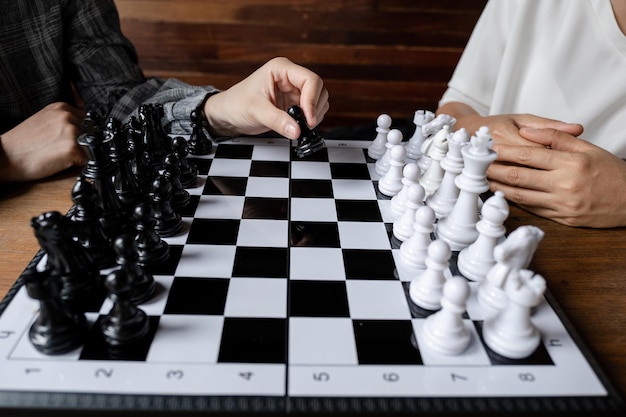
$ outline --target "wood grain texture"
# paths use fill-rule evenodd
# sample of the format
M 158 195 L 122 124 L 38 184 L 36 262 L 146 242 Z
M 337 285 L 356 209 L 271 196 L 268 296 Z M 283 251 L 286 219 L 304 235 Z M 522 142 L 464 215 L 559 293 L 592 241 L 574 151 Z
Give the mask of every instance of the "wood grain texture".
M 174 77 L 193 84 L 212 85 L 224 89 L 244 78 L 272 57 L 285 56 L 321 75 L 331 95 L 331 108 L 320 128 L 329 129 L 334 127 L 373 123 L 379 114 L 388 113 L 395 119 L 411 119 L 415 110 L 422 109 L 434 110 L 443 92 L 484 4 L 485 0 L 443 1 L 422 0 L 404 1 L 347 0 L 341 1 L 301 0 L 175 0 L 116 0 L 124 32 L 137 48 L 142 68 L 148 76 Z

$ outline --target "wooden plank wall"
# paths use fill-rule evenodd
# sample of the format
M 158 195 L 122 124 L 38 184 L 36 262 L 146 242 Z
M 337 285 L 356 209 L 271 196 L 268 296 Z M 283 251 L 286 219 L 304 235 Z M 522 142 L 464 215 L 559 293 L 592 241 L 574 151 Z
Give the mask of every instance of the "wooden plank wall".
M 331 95 L 331 108 L 320 129 L 373 123 L 380 113 L 389 113 L 395 119 L 412 119 L 413 112 L 418 109 L 434 110 L 486 0 L 122 0 L 115 0 L 120 13 L 123 31 L 137 47 L 142 68 L 148 76 L 175 77 L 190 83 L 226 88 L 243 78 L 274 56 L 285 56 L 298 63 L 308 67 L 322 76 Z

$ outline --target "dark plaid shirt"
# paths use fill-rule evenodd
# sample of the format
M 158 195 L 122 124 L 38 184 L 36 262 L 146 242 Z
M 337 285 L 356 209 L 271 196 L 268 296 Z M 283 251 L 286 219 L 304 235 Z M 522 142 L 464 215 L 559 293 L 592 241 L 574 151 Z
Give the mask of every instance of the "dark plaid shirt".
M 166 113 L 164 124 L 169 125 L 174 133 L 189 132 L 189 112 L 199 105 L 213 88 L 191 86 L 177 80 L 146 79 L 138 65 L 135 49 L 120 31 L 118 13 L 112 0 L 0 0 L 0 135 L 52 102 L 62 101 L 72 103 L 73 96 L 71 87 L 72 83 L 84 101 L 86 110 L 95 110 L 101 115 L 111 115 L 123 120 L 143 102 L 157 102 L 163 104 Z

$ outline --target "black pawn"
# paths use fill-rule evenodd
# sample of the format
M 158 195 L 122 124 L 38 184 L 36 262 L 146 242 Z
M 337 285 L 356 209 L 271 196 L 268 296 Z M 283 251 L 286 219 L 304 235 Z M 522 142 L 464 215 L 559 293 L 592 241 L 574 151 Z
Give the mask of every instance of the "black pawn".
M 154 228 L 157 234 L 162 237 L 168 237 L 176 235 L 182 228 L 183 222 L 180 216 L 173 208 L 171 202 L 171 196 L 172 188 L 170 183 L 164 176 L 160 175 L 153 181 L 150 195 L 156 223 Z
M 294 105 L 288 109 L 288 114 L 296 120 L 300 128 L 301 132 L 296 145 L 295 151 L 299 158 L 303 158 L 312 154 L 324 148 L 325 144 L 324 139 L 311 129 L 308 126 L 302 109 L 298 106 Z
M 106 277 L 105 286 L 113 305 L 109 313 L 100 323 L 102 334 L 106 343 L 112 347 L 125 346 L 140 341 L 149 333 L 149 319 L 145 312 L 138 308 L 134 300 L 135 283 L 132 281 L 137 277 L 122 265 L 120 269 L 113 272 Z M 132 257 L 134 241 L 132 236 L 121 236 L 115 240 L 114 245 L 116 252 L 123 255 L 118 257 L 118 261 L 126 262 L 126 256 Z
M 179 159 L 181 172 L 180 175 L 180 182 L 184 188 L 193 188 L 197 186 L 197 182 L 198 170 L 196 166 L 188 161 L 187 157 L 189 153 L 188 150 L 187 142 L 182 136 L 177 136 L 172 139 L 172 147 Z
M 71 197 L 75 207 L 73 220 L 76 225 L 76 236 L 79 242 L 85 249 L 98 269 L 104 269 L 115 265 L 115 255 L 110 240 L 106 235 L 99 221 L 100 213 L 100 209 L 97 205 L 97 193 L 91 184 L 85 178 L 81 176 L 77 180 L 72 190 Z
M 182 209 L 188 205 L 190 201 L 190 197 L 189 192 L 184 189 L 180 181 L 181 170 L 180 165 L 180 161 L 178 157 L 174 152 L 165 157 L 163 162 L 164 170 L 163 176 L 171 183 L 172 207 L 176 210 Z
M 149 204 L 143 203 L 135 207 L 134 215 L 137 232 L 135 239 L 137 245 L 138 259 L 138 264 L 144 267 L 149 267 L 157 265 L 167 260 L 169 256 L 169 246 L 155 231 L 156 221 L 153 216 L 153 211 Z
M 192 129 L 188 144 L 188 149 L 191 154 L 196 155 L 206 155 L 210 153 L 212 149 L 212 143 L 208 136 L 204 114 L 201 109 L 195 109 L 190 114 L 190 118 Z
M 60 280 L 47 272 L 39 272 L 33 267 L 24 272 L 23 277 L 28 294 L 32 298 L 39 301 L 40 307 L 39 314 L 29 329 L 29 337 L 32 344 L 37 350 L 47 355 L 56 355 L 69 352 L 77 348 L 83 343 L 87 330 L 87 322 L 83 313 L 74 311 L 60 296 L 61 286 Z
M 149 272 L 145 271 L 139 263 L 138 250 L 136 241 L 134 236 L 128 235 L 117 237 L 114 244 L 114 248 L 116 255 L 116 260 L 122 272 L 125 273 L 132 284 L 132 292 L 131 301 L 135 304 L 141 304 L 149 300 L 154 293 L 155 287 L 155 281 L 153 277 Z

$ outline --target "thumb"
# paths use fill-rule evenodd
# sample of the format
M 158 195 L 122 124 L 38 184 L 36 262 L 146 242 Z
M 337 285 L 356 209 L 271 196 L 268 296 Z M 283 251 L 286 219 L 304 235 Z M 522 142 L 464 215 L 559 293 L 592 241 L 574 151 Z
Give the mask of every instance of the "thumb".
M 269 102 L 266 102 L 265 104 L 259 107 L 259 120 L 263 120 L 266 127 L 289 139 L 297 139 L 300 134 L 300 128 L 296 120 L 295 120 L 286 112 L 276 107 Z

